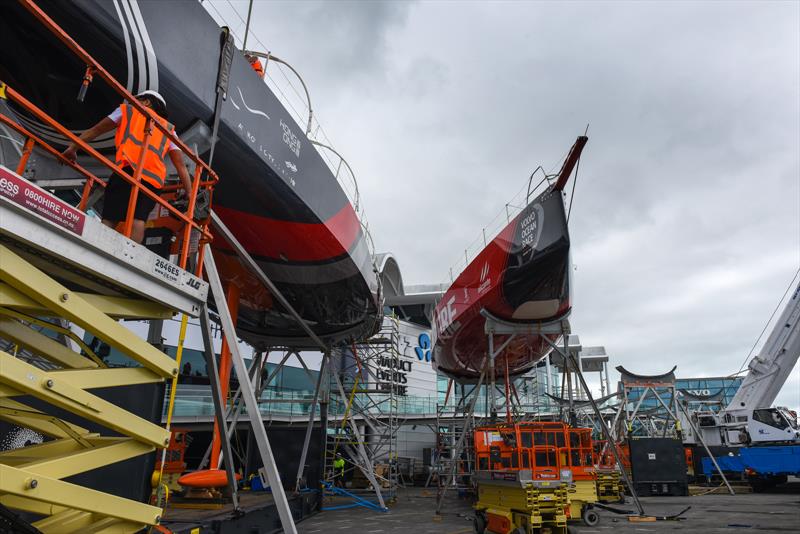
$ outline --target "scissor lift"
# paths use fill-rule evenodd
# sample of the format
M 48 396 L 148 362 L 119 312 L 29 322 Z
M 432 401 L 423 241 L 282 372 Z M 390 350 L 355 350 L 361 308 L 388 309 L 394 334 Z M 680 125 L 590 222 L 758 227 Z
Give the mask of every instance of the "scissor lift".
M 84 95 L 93 78 L 99 78 L 147 118 L 142 143 L 146 146 L 154 129 L 161 130 L 194 165 L 192 185 L 186 196 L 186 208 L 179 210 L 168 201 L 180 187 L 167 184 L 157 195 L 141 184 L 144 151 L 129 174 L 0 79 L 0 97 L 72 142 L 90 157 L 85 162 L 120 176 L 131 185 L 127 216 L 118 233 L 87 213 L 94 192 L 106 186 L 104 181 L 77 162 L 66 159 L 56 148 L 0 109 L 0 126 L 20 137 L 23 148 L 14 170 L 0 165 L 0 345 L 0 374 L 0 420 L 41 433 L 49 439 L 42 443 L 0 453 L 0 531 L 35 533 L 132 533 L 159 524 L 163 509 L 86 487 L 70 477 L 163 449 L 170 443 L 170 422 L 182 341 L 176 361 L 128 329 L 119 320 L 163 320 L 179 313 L 185 318 L 199 316 L 217 420 L 223 435 L 228 435 L 210 327 L 207 298 L 213 297 L 256 442 L 284 532 L 296 533 L 293 517 L 267 437 L 245 363 L 239 351 L 235 327 L 210 248 L 212 218 L 219 233 L 322 349 L 327 349 L 210 209 L 212 191 L 218 179 L 212 168 L 172 132 L 149 116 L 147 109 L 32 0 L 19 0 L 25 9 L 87 67 L 79 95 Z M 170 377 L 172 382 L 166 429 L 134 413 L 92 391 L 162 383 Z M 138 195 L 147 195 L 157 202 L 160 215 L 168 214 L 175 237 L 166 259 L 131 241 L 133 210 Z M 78 206 L 72 206 L 22 177 L 34 148 L 71 168 L 81 190 Z M 82 339 L 90 334 L 137 363 L 133 367 L 111 368 Z M 236 522 L 248 512 L 238 504 L 230 442 L 222 439 L 227 479 L 232 495 L 232 515 L 220 520 Z M 216 92 L 224 94 L 228 78 L 221 69 Z M 70 340 L 62 344 L 42 332 L 49 329 Z M 313 416 L 312 411 L 303 456 L 307 450 Z M 151 328 L 152 341 L 158 343 L 157 328 Z M 120 395 L 142 395 L 142 389 Z M 264 522 L 252 515 L 249 523 Z M 233 44 L 229 38 L 221 53 Z M 185 268 L 194 264 L 195 275 Z
M 0 194 L 0 335 L 37 357 L 38 366 L 0 351 L 0 419 L 41 433 L 50 439 L 44 443 L 0 453 L 0 503 L 5 507 L 43 517 L 32 525 L 42 532 L 133 532 L 158 522 L 162 509 L 94 490 L 63 479 L 151 452 L 168 444 L 170 433 L 164 428 L 101 398 L 91 390 L 161 382 L 178 374 L 175 361 L 121 324 L 119 319 L 158 320 L 180 313 L 197 316 L 208 294 L 207 283 L 79 211 L 1 166 L 0 179 L 19 192 L 13 198 Z M 111 369 L 75 336 L 78 352 L 31 327 L 42 324 L 44 319 L 64 319 L 102 340 L 142 366 Z M 31 397 L 68 413 L 70 418 L 32 407 Z M 92 422 L 105 430 L 93 433 L 75 420 Z

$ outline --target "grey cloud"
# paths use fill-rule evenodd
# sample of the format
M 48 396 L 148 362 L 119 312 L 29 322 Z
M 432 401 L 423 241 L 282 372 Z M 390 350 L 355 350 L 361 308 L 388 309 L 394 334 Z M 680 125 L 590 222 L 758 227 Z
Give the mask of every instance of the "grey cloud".
M 800 261 L 800 4 L 776 2 L 524 2 L 322 3 L 256 3 L 261 39 L 300 68 L 311 87 L 317 114 L 331 138 L 356 171 L 378 249 L 395 252 L 407 284 L 447 280 L 448 268 L 540 163 L 552 168 L 588 122 L 590 139 L 581 166 L 571 224 L 576 269 L 574 327 L 586 344 L 604 344 L 617 362 L 639 372 L 661 371 L 677 363 L 681 374 L 727 374 L 737 370 Z M 800 406 L 797 370 L 784 391 L 783 403 Z

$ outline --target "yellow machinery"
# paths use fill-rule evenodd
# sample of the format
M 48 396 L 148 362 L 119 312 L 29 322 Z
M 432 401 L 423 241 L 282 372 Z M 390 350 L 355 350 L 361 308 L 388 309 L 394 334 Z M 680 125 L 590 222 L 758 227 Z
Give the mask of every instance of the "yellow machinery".
M 532 534 L 547 526 L 553 534 L 562 534 L 566 532 L 570 503 L 570 493 L 572 474 L 569 469 L 561 469 L 559 465 L 558 443 L 564 444 L 565 425 L 561 423 L 521 423 L 479 427 L 475 430 L 474 439 L 477 469 L 473 477 L 478 489 L 477 500 L 474 506 L 476 512 L 475 529 L 478 534 L 489 531 L 498 534 L 521 533 Z
M 20 247 L 0 246 L 0 337 L 11 342 L 12 352 L 0 351 L 0 418 L 10 423 L 36 431 L 52 439 L 46 442 L 0 453 L 0 503 L 6 507 L 41 516 L 33 525 L 42 532 L 136 532 L 146 525 L 156 524 L 161 514 L 160 508 L 90 489 L 62 479 L 152 452 L 169 444 L 170 434 L 165 429 L 95 395 L 91 389 L 161 382 L 177 373 L 174 360 L 131 332 L 118 319 L 162 319 L 173 316 L 173 309 L 148 299 L 105 295 L 100 292 L 80 292 L 69 289 L 45 271 L 49 259 L 23 252 Z M 57 327 L 42 318 L 68 320 L 139 363 L 141 367 L 109 368 L 78 337 L 72 338 L 83 351 L 77 352 L 42 332 Z M 99 433 L 16 399 L 21 396 L 33 398 L 107 430 Z M 24 227 L 25 219 L 10 206 L 2 206 L 3 234 L 17 223 Z M 83 232 L 103 234 L 113 241 L 119 234 L 88 218 Z M 48 232 L 46 221 L 29 219 L 29 228 Z M 15 356 L 21 349 L 33 356 L 29 362 Z M 83 273 L 77 269 L 68 274 L 73 281 L 79 279 Z M 51 229 L 50 245 L 60 242 L 57 233 Z M 47 256 L 61 255 L 58 245 Z M 206 283 L 194 278 L 201 289 L 207 290 Z M 131 281 L 136 273 L 128 272 Z
M 591 435 L 592 430 L 588 428 L 574 428 L 564 425 L 564 446 L 558 448 L 560 469 L 568 469 L 572 476 L 572 483 L 569 491 L 570 495 L 569 514 L 570 520 L 581 520 L 589 526 L 597 525 L 600 516 L 592 509 L 592 504 L 598 502 L 598 497 L 596 479 L 597 475 L 595 466 L 593 442 Z M 534 434 L 534 442 L 538 438 Z
M 624 497 L 624 488 L 620 478 L 620 474 L 618 470 L 614 469 L 601 469 L 597 469 L 596 478 L 597 495 L 599 502 L 608 503 L 615 503 L 623 501 Z
M 56 148 L 1 111 L 0 123 L 25 141 L 15 170 L 0 165 L 0 405 L 0 420 L 43 435 L 43 442 L 0 452 L 0 506 L 17 514 L 3 514 L 14 531 L 29 531 L 27 524 L 44 533 L 132 533 L 159 524 L 162 508 L 87 487 L 72 477 L 149 454 L 170 444 L 170 432 L 156 422 L 160 412 L 141 416 L 126 408 L 141 390 L 124 389 L 163 383 L 179 374 L 176 361 L 125 326 L 121 320 L 150 321 L 153 342 L 160 342 L 159 323 L 178 314 L 197 318 L 205 307 L 209 285 L 187 270 L 192 232 L 206 242 L 212 237 L 205 221 L 195 221 L 193 214 L 202 176 L 208 173 L 204 188 L 217 181 L 210 169 L 173 134 L 169 135 L 197 165 L 185 215 L 159 197 L 160 209 L 170 212 L 180 223 L 182 237 L 177 265 L 136 243 L 86 213 L 92 188 L 103 188 L 103 181 L 76 163 L 62 157 Z M 85 179 L 80 203 L 74 206 L 23 178 L 33 148 L 60 161 Z M 95 76 L 103 79 L 127 101 L 136 100 L 31 0 L 22 5 L 87 67 L 84 88 Z M 115 168 L 112 163 L 0 79 L 0 97 L 79 146 L 109 170 Z M 127 367 L 111 367 L 84 340 L 92 337 L 131 362 Z M 122 231 L 130 237 L 134 214 L 130 208 Z M 143 188 L 135 172 L 134 192 Z

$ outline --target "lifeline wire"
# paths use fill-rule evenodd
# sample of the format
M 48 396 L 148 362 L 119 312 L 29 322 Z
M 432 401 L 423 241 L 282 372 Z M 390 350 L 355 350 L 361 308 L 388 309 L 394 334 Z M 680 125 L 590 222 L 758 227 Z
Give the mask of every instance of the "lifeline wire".
M 797 277 L 800 273 L 800 269 L 799 267 L 783 295 L 764 326 L 762 330 L 739 369 L 738 371 L 730 376 L 734 376 L 741 373 L 759 342 L 761 338 L 767 329 L 777 311 L 778 311 L 783 301 L 790 290 L 792 288 Z

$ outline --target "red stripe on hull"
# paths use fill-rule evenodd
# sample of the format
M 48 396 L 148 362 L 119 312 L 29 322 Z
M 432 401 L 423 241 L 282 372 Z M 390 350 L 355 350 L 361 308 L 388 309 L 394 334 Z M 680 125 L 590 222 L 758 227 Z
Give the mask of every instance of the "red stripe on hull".
M 246 213 L 220 206 L 215 206 L 215 211 L 226 225 L 250 254 L 259 257 L 292 262 L 303 262 L 326 261 L 339 257 L 348 252 L 355 243 L 360 231 L 360 224 L 352 206 L 348 203 L 337 213 L 324 223 L 313 224 L 279 220 Z M 215 239 L 213 246 L 221 246 L 226 249 L 228 245 L 221 245 L 222 239 Z

